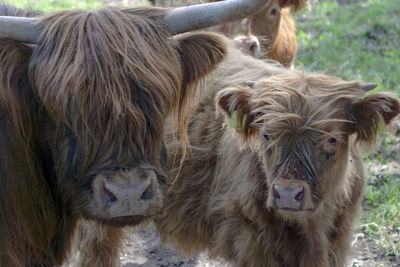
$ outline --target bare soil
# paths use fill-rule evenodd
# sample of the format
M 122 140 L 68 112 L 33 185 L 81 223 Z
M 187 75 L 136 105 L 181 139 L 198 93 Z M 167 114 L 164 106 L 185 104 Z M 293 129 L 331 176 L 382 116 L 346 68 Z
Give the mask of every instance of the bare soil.
M 171 266 L 194 267 L 228 267 L 232 265 L 222 260 L 210 259 L 205 252 L 198 255 L 184 255 L 177 251 L 169 244 L 162 244 L 160 237 L 153 225 L 149 225 L 143 228 L 132 229 L 128 238 L 125 240 L 121 257 L 122 267 L 167 267 Z M 389 267 L 400 266 L 400 258 L 385 255 L 381 252 L 379 247 L 372 241 L 359 236 L 353 247 L 353 256 L 348 266 L 351 267 Z

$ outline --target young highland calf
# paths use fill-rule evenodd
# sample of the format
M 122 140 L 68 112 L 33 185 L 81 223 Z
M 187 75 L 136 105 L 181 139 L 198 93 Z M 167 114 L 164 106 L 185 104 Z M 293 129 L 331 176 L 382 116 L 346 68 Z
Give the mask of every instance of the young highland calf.
M 170 176 L 170 188 L 163 215 L 156 219 L 156 225 L 165 240 L 175 242 L 186 251 L 208 249 L 212 256 L 222 257 L 238 266 L 281 267 L 285 266 L 318 267 L 344 266 L 350 250 L 354 221 L 360 211 L 365 179 L 359 146 L 362 142 L 369 144 L 375 141 L 377 132 L 383 125 L 388 125 L 400 112 L 400 103 L 398 99 L 386 93 L 375 93 L 365 96 L 366 86 L 357 81 L 345 81 L 338 78 L 295 70 L 283 70 L 243 56 L 230 54 L 213 74 L 189 125 L 189 138 L 191 153 L 185 160 L 181 169 L 176 166 Z M 178 172 L 179 178 L 173 180 Z

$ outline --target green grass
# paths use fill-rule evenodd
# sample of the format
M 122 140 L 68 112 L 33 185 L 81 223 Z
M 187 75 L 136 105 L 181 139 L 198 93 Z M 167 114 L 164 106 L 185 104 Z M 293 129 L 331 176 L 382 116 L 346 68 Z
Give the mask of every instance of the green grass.
M 372 0 L 344 6 L 340 6 L 337 2 L 321 2 L 315 5 L 312 12 L 304 12 L 297 17 L 297 23 L 299 50 L 297 58 L 297 65 L 303 65 L 317 71 L 322 70 L 329 74 L 340 76 L 346 79 L 357 79 L 380 84 L 378 90 L 393 91 L 400 95 L 400 0 Z
M 5 3 L 11 4 L 20 8 L 28 9 L 38 11 L 46 12 L 62 10 L 69 9 L 94 9 L 102 7 L 102 2 L 99 0 L 84 0 L 86 1 L 78 0 L 21 0 L 15 0 L 9 1 L 6 0 Z
M 382 176 L 383 183 L 379 188 L 374 185 L 368 185 L 366 192 L 366 200 L 370 208 L 370 212 L 364 212 L 362 220 L 362 231 L 378 244 L 381 246 L 384 252 L 390 255 L 400 256 L 400 203 L 399 199 L 400 189 L 400 179 L 390 176 Z
M 381 247 L 384 253 L 400 257 L 400 203 L 399 199 L 400 195 L 400 174 L 392 175 L 388 167 L 391 161 L 395 161 L 400 162 L 400 154 L 398 150 L 398 145 L 400 142 L 400 137 L 391 137 L 385 136 L 382 140 L 377 154 L 373 156 L 369 155 L 365 156 L 364 161 L 367 167 L 367 184 L 364 206 L 366 210 L 361 219 L 361 229 L 363 233 Z M 371 171 L 372 164 L 379 167 L 379 170 Z
M 48 12 L 61 10 L 72 9 L 87 9 L 92 10 L 97 9 L 103 6 L 103 1 L 99 0 L 0 0 L 1 2 L 10 4 L 18 7 L 37 11 Z M 117 0 L 113 1 L 106 1 L 111 4 L 115 4 L 127 6 L 138 6 L 142 5 L 147 4 L 146 0 L 135 0 L 134 2 L 131 0 Z

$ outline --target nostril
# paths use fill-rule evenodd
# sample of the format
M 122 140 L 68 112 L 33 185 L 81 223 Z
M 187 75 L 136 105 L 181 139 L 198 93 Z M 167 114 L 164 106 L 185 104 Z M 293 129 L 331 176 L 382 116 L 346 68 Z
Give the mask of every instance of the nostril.
M 280 196 L 276 189 L 277 189 L 277 185 L 274 185 L 273 188 L 273 195 L 275 200 L 280 199 Z
M 103 190 L 105 194 L 108 199 L 109 202 L 113 202 L 117 201 L 117 198 L 112 192 L 107 189 L 105 185 L 103 185 Z
M 139 177 L 142 179 L 146 179 L 148 177 L 148 173 L 144 170 L 143 169 L 139 169 L 138 172 Z
M 302 191 L 298 193 L 295 197 L 295 200 L 298 201 L 302 201 L 304 197 L 304 190 L 302 190 Z
M 152 188 L 151 184 L 143 193 L 141 197 L 142 200 L 148 200 L 152 199 L 153 195 Z
M 257 46 L 255 42 L 251 44 L 249 48 L 250 51 L 253 52 L 256 50 L 256 46 Z

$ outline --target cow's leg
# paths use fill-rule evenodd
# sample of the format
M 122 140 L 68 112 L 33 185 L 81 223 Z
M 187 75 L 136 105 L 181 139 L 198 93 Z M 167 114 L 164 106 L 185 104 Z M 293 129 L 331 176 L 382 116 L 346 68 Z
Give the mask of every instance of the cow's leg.
M 74 241 L 73 255 L 68 266 L 90 267 L 94 266 L 115 267 L 120 266 L 119 253 L 120 243 L 124 232 L 123 228 L 102 225 L 94 221 L 90 221 L 82 219 L 79 224 Z

